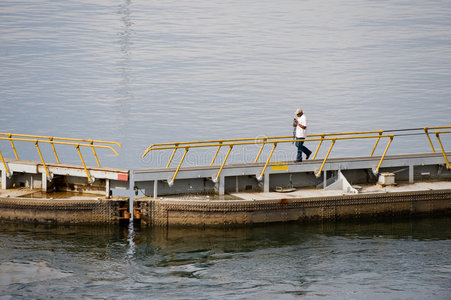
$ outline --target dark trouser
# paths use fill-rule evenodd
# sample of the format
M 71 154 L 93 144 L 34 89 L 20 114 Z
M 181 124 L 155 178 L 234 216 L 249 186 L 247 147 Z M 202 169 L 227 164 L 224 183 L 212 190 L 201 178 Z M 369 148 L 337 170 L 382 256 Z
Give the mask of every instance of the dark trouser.
M 304 138 L 296 138 L 296 147 L 298 148 L 297 155 L 297 161 L 302 161 L 302 154 L 303 152 L 308 156 L 312 153 L 308 148 L 303 145 L 304 143 Z

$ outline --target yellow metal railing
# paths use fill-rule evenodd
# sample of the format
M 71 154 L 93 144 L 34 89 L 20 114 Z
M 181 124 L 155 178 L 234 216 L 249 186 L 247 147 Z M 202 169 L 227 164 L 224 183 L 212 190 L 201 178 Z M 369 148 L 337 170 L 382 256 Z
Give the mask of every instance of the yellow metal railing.
M 447 157 L 444 147 L 440 138 L 440 134 L 451 133 L 451 131 L 436 131 L 435 134 L 439 143 L 441 149 L 445 160 L 446 162 L 447 168 L 448 170 L 451 169 L 450 163 Z
M 84 169 L 87 175 L 89 182 L 93 181 L 90 175 L 79 147 L 86 147 L 91 148 L 97 163 L 98 167 L 100 167 L 100 163 L 97 154 L 96 149 L 100 148 L 112 150 L 115 155 L 119 155 L 113 147 L 104 145 L 98 145 L 93 143 L 99 143 L 116 145 L 122 147 L 119 143 L 115 142 L 83 139 L 63 138 L 43 136 L 27 135 L 4 133 L 0 133 L 0 140 L 9 140 L 13 149 L 14 154 L 17 160 L 19 159 L 15 146 L 14 141 L 30 142 L 34 143 L 48 178 L 52 178 L 42 154 L 42 153 L 38 143 L 51 144 L 57 163 L 60 164 L 60 161 L 56 151 L 55 145 L 64 145 L 75 146 L 81 160 Z M 2 153 L 0 151 L 0 156 L 7 175 L 10 176 L 10 173 Z M 6 136 L 8 137 L 2 137 L 1 135 Z
M 192 148 L 216 148 L 216 150 L 211 165 L 214 163 L 219 151 L 222 147 L 229 147 L 228 151 L 217 173 L 215 178 L 212 178 L 215 183 L 218 179 L 234 146 L 239 146 L 257 144 L 261 144 L 259 151 L 254 163 L 258 161 L 264 146 L 268 144 L 272 144 L 272 148 L 268 157 L 260 174 L 257 178 L 261 180 L 264 174 L 272 156 L 278 144 L 296 142 L 291 135 L 288 137 L 273 137 L 253 138 L 237 139 L 200 141 L 177 143 L 170 143 L 154 144 L 147 148 L 141 157 L 145 157 L 150 151 L 163 150 L 173 150 L 166 168 L 170 166 L 175 154 L 178 149 L 185 149 L 184 153 L 171 179 L 167 182 L 172 185 L 182 165 L 188 151 Z M 314 137 L 318 136 L 321 138 L 308 138 L 303 141 L 307 142 L 312 141 L 317 141 L 321 143 L 324 141 L 331 141 L 331 145 L 325 157 L 319 170 L 314 174 L 319 177 L 331 152 L 333 147 L 337 140 L 377 139 L 377 144 L 381 138 L 389 138 L 389 141 L 376 169 L 378 171 L 393 139 L 395 135 L 384 135 L 379 131 L 372 131 L 370 132 L 365 132 L 329 134 L 310 135 L 309 137 Z M 343 137 L 343 135 L 354 135 L 361 134 L 358 136 Z M 360 135 L 363 134 L 370 134 L 372 133 L 380 133 L 377 135 Z M 338 137 L 325 137 L 335 135 Z M 319 145 L 316 152 L 318 153 Z M 373 149 L 373 153 L 376 146 Z
M 210 164 L 211 167 L 216 160 L 217 156 L 221 149 L 226 143 L 247 142 L 251 141 L 253 142 L 248 144 L 262 144 L 254 161 L 256 164 L 266 144 L 261 142 L 269 142 L 273 140 L 288 140 L 286 142 L 293 142 L 293 136 L 276 136 L 272 137 L 243 138 L 235 139 L 223 139 L 200 141 L 183 142 L 173 143 L 164 143 L 154 144 L 148 147 L 141 157 L 145 157 L 151 150 L 166 150 L 166 147 L 172 147 L 173 151 L 165 168 L 169 168 L 176 153 L 177 149 L 186 147 L 186 146 L 190 147 L 194 145 L 206 145 L 211 144 L 209 147 L 215 143 L 217 143 L 217 148 Z M 356 132 L 334 133 L 319 134 L 307 135 L 311 138 L 316 137 L 321 137 L 321 139 L 313 157 L 315 159 L 324 139 L 329 136 L 338 136 L 362 134 L 376 134 L 382 135 L 384 131 L 380 130 L 378 131 L 366 131 Z M 381 137 L 379 136 L 373 149 L 371 156 L 373 155 L 378 143 Z
M 79 142 L 85 143 L 86 142 L 92 145 L 97 144 L 109 144 L 116 145 L 122 147 L 120 143 L 112 141 L 95 140 L 89 139 L 85 139 L 67 138 L 47 136 L 33 135 L 20 134 L 4 133 L 0 132 L 0 136 L 6 136 L 9 138 L 15 137 L 24 138 L 29 138 L 41 140 L 49 140 L 53 150 L 57 163 L 60 163 L 60 161 L 55 148 L 53 140 L 54 141 Z M 17 160 L 20 160 L 16 150 L 13 140 L 10 140 L 13 151 Z M 100 167 L 100 163 L 95 149 L 97 147 L 92 147 L 92 150 L 97 163 L 98 167 Z
M 257 144 L 261 145 L 256 157 L 253 162 L 257 163 L 265 146 L 272 143 L 272 148 L 261 173 L 257 177 L 260 181 L 264 174 L 272 156 L 278 144 L 285 143 L 295 142 L 292 136 L 276 136 L 274 137 L 242 138 L 240 139 L 224 139 L 200 141 L 169 143 L 153 144 L 146 149 L 142 156 L 145 157 L 150 151 L 163 150 L 173 150 L 165 168 L 169 168 L 173 160 L 178 149 L 185 149 L 183 155 L 177 166 L 176 170 L 171 179 L 168 181 L 170 185 L 174 182 L 178 173 L 189 150 L 193 148 L 216 148 L 215 152 L 209 166 L 213 166 L 222 147 L 228 147 L 227 153 L 213 181 L 217 181 L 234 146 L 239 146 Z M 336 141 L 341 140 L 377 139 L 369 156 L 373 156 L 381 138 L 389 138 L 388 143 L 374 172 L 378 172 L 390 146 L 395 136 L 414 135 L 418 135 L 425 134 L 434 153 L 435 151 L 434 147 L 429 135 L 429 130 L 438 129 L 451 129 L 451 126 L 444 126 L 440 127 L 431 127 L 391 130 L 385 130 L 350 132 L 317 134 L 309 135 L 305 141 L 318 141 L 318 145 L 312 158 L 315 160 L 324 141 L 331 141 L 331 144 L 323 160 L 320 168 L 314 174 L 319 177 L 336 142 Z M 451 131 L 436 131 L 435 133 L 445 159 L 448 169 L 450 165 L 439 134 L 450 133 Z M 417 133 L 399 134 L 393 134 L 393 132 L 401 132 L 404 131 L 417 131 Z
M 442 126 L 440 127 L 424 127 L 424 131 L 426 135 L 430 145 L 433 152 L 436 152 L 431 139 L 429 135 L 429 130 L 442 129 L 451 129 L 451 126 Z M 448 133 L 446 132 L 438 132 L 441 133 Z M 437 135 L 437 132 L 435 132 L 436 133 Z M 437 137 L 438 139 L 438 137 L 436 134 Z

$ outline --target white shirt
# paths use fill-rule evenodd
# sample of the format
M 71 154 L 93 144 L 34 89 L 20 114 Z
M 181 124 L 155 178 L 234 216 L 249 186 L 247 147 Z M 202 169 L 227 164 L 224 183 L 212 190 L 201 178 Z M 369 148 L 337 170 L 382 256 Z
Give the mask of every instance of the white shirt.
M 307 131 L 306 129 L 302 129 L 299 125 L 297 125 L 296 130 L 296 138 L 306 138 L 307 136 Z M 307 123 L 305 115 L 304 114 L 300 117 L 297 117 L 297 119 L 298 123 L 304 126 L 307 126 Z

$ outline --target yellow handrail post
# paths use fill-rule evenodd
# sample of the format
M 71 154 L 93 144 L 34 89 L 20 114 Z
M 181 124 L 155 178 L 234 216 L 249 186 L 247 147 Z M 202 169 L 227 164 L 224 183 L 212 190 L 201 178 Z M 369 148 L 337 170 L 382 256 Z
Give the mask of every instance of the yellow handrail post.
M 448 170 L 451 169 L 449 160 L 448 159 L 442 143 L 439 136 L 440 132 L 435 132 L 436 136 L 438 140 L 444 157 L 446 162 L 447 168 Z
M 429 142 L 433 152 L 436 152 L 430 137 L 428 131 L 429 128 L 427 127 L 425 127 L 424 130 Z
M 170 168 L 169 167 L 171 163 L 178 148 L 177 148 L 179 144 L 177 143 L 175 144 L 174 144 L 176 148 L 175 147 L 170 158 L 166 167 L 166 168 Z
M 99 161 L 95 148 L 96 147 L 91 147 L 95 158 L 97 163 L 98 167 L 101 167 Z M 94 145 L 94 141 L 92 139 L 90 142 L 90 145 Z
M 326 135 L 321 135 L 321 139 L 314 154 L 312 159 L 315 159 L 317 155 L 321 145 L 322 145 L 323 140 L 325 136 Z
M 257 179 L 260 180 L 262 179 L 267 167 L 272 156 L 277 145 L 277 142 L 274 142 L 273 147 L 268 157 L 264 167 L 260 175 Z
M 53 141 L 53 137 L 49 137 L 49 140 L 53 143 L 51 143 L 55 156 L 57 163 L 60 164 L 60 163 L 55 147 Z
M 221 173 L 228 158 L 230 153 L 233 148 L 233 145 L 231 145 L 230 144 L 229 149 L 219 170 L 217 174 L 215 179 L 212 181 L 217 182 Z
M 185 151 L 174 174 L 170 182 L 167 183 L 171 186 L 172 186 L 177 175 L 185 158 L 186 155 L 189 150 L 189 147 L 187 147 L 186 146 Z
M 379 173 L 379 170 L 381 165 L 390 145 L 393 140 L 394 136 L 392 135 L 391 134 L 390 139 L 386 147 L 379 163 L 375 171 L 374 172 L 375 175 Z
M 19 158 L 14 144 L 12 138 L 11 140 L 12 134 L 9 134 L 8 137 L 10 138 L 10 142 L 13 149 L 13 151 L 17 160 L 19 160 Z
M 323 167 L 324 167 L 329 155 L 330 155 L 330 153 L 336 141 L 335 137 L 333 140 L 332 138 L 332 142 L 330 147 L 326 155 L 320 168 L 316 173 L 315 171 L 315 175 L 318 179 L 321 175 L 321 174 Z
M 267 139 L 265 137 L 263 140 L 262 146 L 261 146 L 256 158 L 255 157 L 254 163 L 258 163 L 257 162 L 259 158 L 266 143 Z
M 220 141 L 219 144 L 220 144 L 217 149 L 211 162 L 210 166 L 214 166 L 213 165 L 220 150 L 222 146 L 222 143 L 224 142 Z
M 381 136 L 383 133 L 383 131 L 380 131 L 379 133 L 379 137 L 378 137 L 371 153 L 370 156 L 374 156 L 373 155 L 380 140 Z
M 0 151 L 0 156 L 2 160 L 5 170 L 7 178 L 8 176 L 9 178 L 9 171 L 7 165 L 1 152 Z M 5 188 L 4 186 L 3 188 Z
M 38 151 L 40 157 L 43 164 L 43 166 L 46 172 L 47 176 L 48 179 L 51 180 L 51 177 L 48 169 L 46 165 L 41 152 L 38 144 L 38 140 L 35 140 L 35 145 Z
M 94 181 L 91 181 L 91 177 L 85 163 L 80 150 L 80 144 L 77 144 L 76 147 L 77 150 L 79 155 L 85 171 L 86 172 L 89 183 L 91 183 Z

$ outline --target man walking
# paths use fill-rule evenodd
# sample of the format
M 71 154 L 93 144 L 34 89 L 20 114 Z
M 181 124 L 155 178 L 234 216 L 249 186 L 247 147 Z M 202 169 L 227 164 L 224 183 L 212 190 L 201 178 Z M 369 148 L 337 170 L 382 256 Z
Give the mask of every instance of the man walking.
M 304 152 L 306 155 L 306 159 L 308 159 L 312 153 L 308 148 L 304 146 L 304 140 L 307 136 L 307 132 L 306 131 L 307 127 L 307 123 L 305 115 L 303 113 L 302 109 L 297 109 L 296 112 L 296 117 L 293 122 L 293 127 L 296 127 L 296 146 L 298 149 L 296 162 L 302 162 L 302 153 Z

